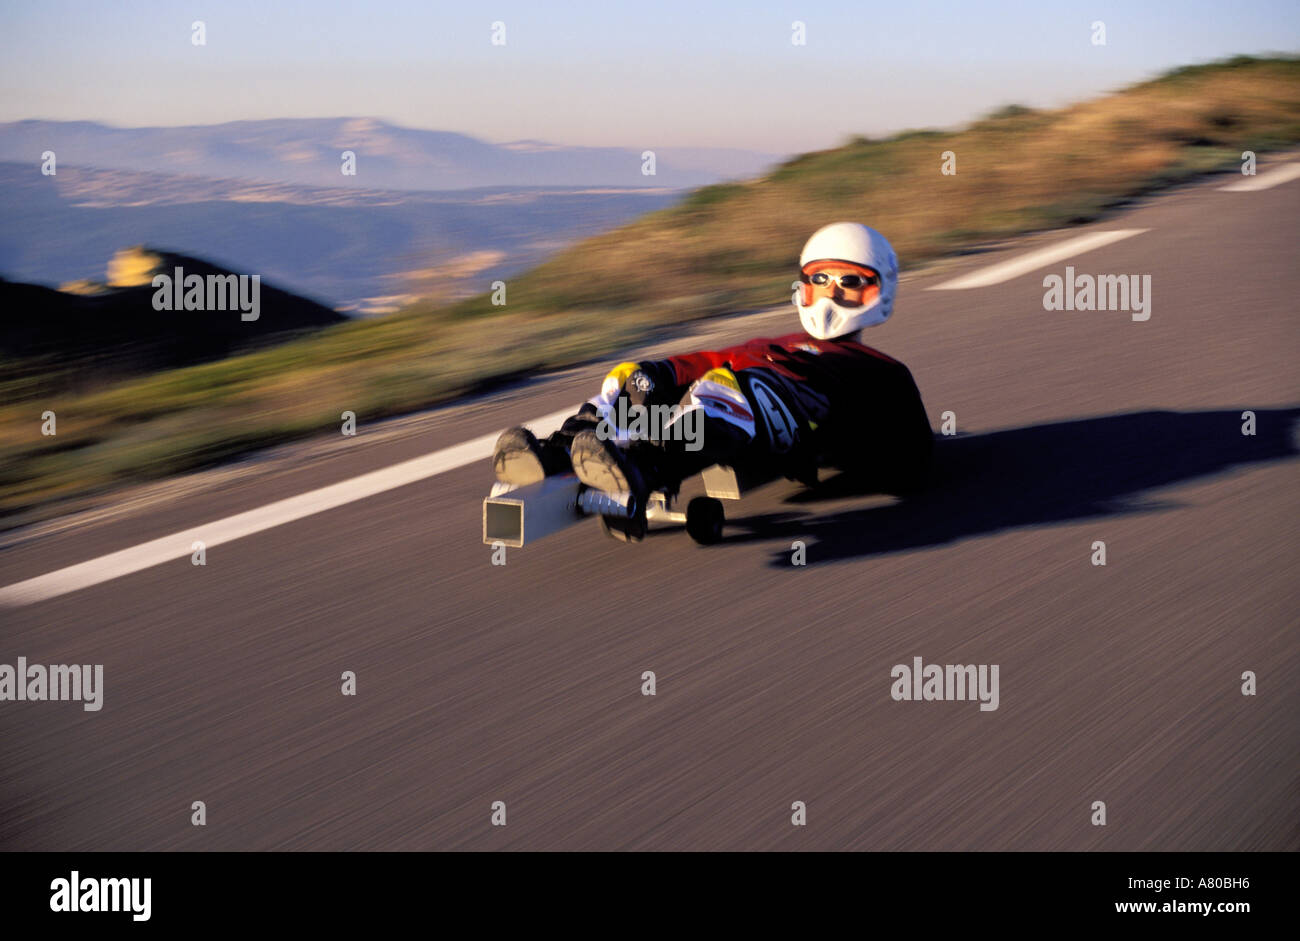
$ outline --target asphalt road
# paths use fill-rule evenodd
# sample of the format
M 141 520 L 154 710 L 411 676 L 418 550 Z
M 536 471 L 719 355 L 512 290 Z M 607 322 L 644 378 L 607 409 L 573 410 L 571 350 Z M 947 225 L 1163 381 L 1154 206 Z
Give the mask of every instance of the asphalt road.
M 1220 176 L 1145 202 L 1093 226 L 1031 237 L 903 283 L 895 317 L 869 339 L 913 368 L 934 426 L 951 410 L 959 435 L 939 438 L 937 482 L 911 501 L 778 482 L 729 507 L 728 540 L 705 550 L 669 529 L 634 547 L 612 543 L 589 521 L 493 563 L 480 538 L 480 503 L 492 479 L 483 461 L 210 548 L 205 567 L 183 558 L 30 605 L 0 609 L 0 663 L 104 664 L 104 708 L 86 713 L 77 702 L 0 702 L 0 848 L 9 850 L 424 849 L 1300 850 L 1300 663 L 1296 453 L 1300 180 L 1257 192 L 1223 192 Z M 582 400 L 599 385 L 600 363 L 474 402 L 357 435 L 242 465 L 8 544 L 0 552 L 0 587 L 466 440 Z M 1081 272 L 1151 275 L 1151 320 L 1135 323 L 1127 312 L 1044 311 L 1042 277 L 1072 264 Z M 894 701 L 892 666 L 928 663 L 999 665 L 999 708 L 985 712 L 973 701 Z M 925 288 L 1087 231 L 1149 230 L 997 285 L 951 292 Z M 796 329 L 793 311 L 709 325 L 720 341 Z M 357 696 L 340 694 L 342 671 L 356 672 Z M 794 541 L 807 544 L 807 566 L 790 565 Z M 191 825 L 192 801 L 206 802 L 206 826 Z M 493 801 L 506 802 L 507 826 L 491 825 Z M 806 803 L 807 826 L 791 825 L 792 802 Z M 1245 409 L 1256 412 L 1257 435 L 1240 433 Z M 656 673 L 657 695 L 642 696 L 642 672 Z M 1242 672 L 1256 673 L 1257 695 L 1242 696 Z M 1096 540 L 1106 542 L 1107 565 L 1091 564 Z M 1106 825 L 1092 824 L 1095 801 L 1105 802 Z

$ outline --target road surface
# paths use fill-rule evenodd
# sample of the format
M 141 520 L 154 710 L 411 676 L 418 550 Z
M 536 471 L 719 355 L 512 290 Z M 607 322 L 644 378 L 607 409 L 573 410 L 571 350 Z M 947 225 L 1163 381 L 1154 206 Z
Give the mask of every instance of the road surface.
M 592 520 L 493 562 L 480 534 L 480 504 L 492 481 L 487 461 L 447 458 L 448 469 L 212 544 L 201 567 L 184 554 L 114 577 L 103 557 L 477 439 L 515 422 L 574 406 L 596 389 L 604 367 L 596 363 L 406 422 L 389 423 L 280 457 L 251 460 L 95 516 L 10 539 L 0 555 L 0 664 L 103 664 L 103 709 L 91 713 L 75 702 L 0 702 L 0 848 L 30 850 L 502 849 L 1211 850 L 1300 849 L 1300 656 L 1296 454 L 1300 180 L 1235 192 L 1220 175 L 1165 194 L 1083 228 L 1037 234 L 904 281 L 894 318 L 868 339 L 912 367 L 936 431 L 950 411 L 958 434 L 939 437 L 934 489 L 911 502 L 780 481 L 729 507 L 728 539 L 705 550 L 671 529 L 633 547 L 603 539 Z M 1139 322 L 1123 311 L 1045 311 L 1043 276 L 1077 273 L 1151 275 L 1151 319 Z M 895 701 L 891 669 L 922 662 L 999 666 L 998 709 L 981 710 L 977 701 Z M 1089 233 L 1141 230 L 1030 271 L 959 289 L 929 290 Z M 798 329 L 789 310 L 703 325 L 712 344 Z M 13 587 L 89 561 L 89 584 L 47 578 L 43 600 L 24 601 Z M 356 696 L 341 695 L 343 672 L 356 674 Z M 491 825 L 495 801 L 506 804 L 506 827 Z M 1244 410 L 1255 412 L 1256 435 L 1242 435 Z M 206 826 L 192 825 L 193 802 L 205 803 Z M 805 543 L 807 565 L 791 565 L 795 542 Z M 793 803 L 805 804 L 806 826 L 792 826 Z M 656 695 L 641 694 L 645 672 L 655 673 Z M 664 348 L 699 347 L 697 335 Z M 1242 695 L 1247 670 L 1258 692 Z

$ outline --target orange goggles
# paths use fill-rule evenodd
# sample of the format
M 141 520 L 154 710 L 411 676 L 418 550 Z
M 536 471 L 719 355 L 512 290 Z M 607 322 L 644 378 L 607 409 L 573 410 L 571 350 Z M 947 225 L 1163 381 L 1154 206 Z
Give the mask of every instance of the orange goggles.
M 820 271 L 810 275 L 803 275 L 802 280 L 813 285 L 823 286 L 833 283 L 846 290 L 856 290 L 878 285 L 879 277 L 874 274 L 849 273 L 836 276 L 824 271 Z
M 855 272 L 837 275 L 824 271 L 819 271 L 811 274 L 800 272 L 800 286 L 801 302 L 806 306 L 812 303 L 814 285 L 820 288 L 834 283 L 842 290 L 852 291 L 865 290 L 879 285 L 880 281 L 879 275 L 869 269 L 865 269 L 861 272 Z M 859 306 L 845 302 L 845 306 Z

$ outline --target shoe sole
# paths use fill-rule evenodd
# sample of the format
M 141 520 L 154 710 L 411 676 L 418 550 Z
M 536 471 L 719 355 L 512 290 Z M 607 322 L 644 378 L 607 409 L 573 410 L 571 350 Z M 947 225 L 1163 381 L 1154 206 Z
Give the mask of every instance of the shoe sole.
M 540 461 L 529 452 L 498 456 L 494 468 L 497 479 L 501 482 L 517 486 L 523 486 L 538 482 L 546 477 Z
M 508 432 L 501 437 L 508 443 L 494 454 L 493 465 L 495 474 L 498 480 L 504 483 L 517 486 L 523 486 L 541 481 L 547 476 L 540 458 L 529 445 L 536 440 L 527 434 Z
M 574 442 L 571 452 L 573 468 L 579 480 L 590 488 L 613 494 L 631 492 L 630 482 L 623 471 L 604 451 L 603 447 L 593 448 L 585 441 L 580 438 Z
M 630 492 L 631 486 L 626 474 L 605 452 L 603 445 L 594 446 L 580 437 L 575 440 L 571 449 L 571 455 L 574 472 L 580 481 L 589 488 L 613 494 Z M 601 516 L 602 528 L 607 535 L 620 542 L 631 543 L 642 542 L 647 530 L 643 521 L 632 518 L 609 516 Z

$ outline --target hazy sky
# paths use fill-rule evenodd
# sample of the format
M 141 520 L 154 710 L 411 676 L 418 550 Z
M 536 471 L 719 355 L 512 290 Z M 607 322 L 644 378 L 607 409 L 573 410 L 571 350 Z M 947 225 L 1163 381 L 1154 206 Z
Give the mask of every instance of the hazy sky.
M 4 2 L 0 2 L 0 121 L 33 118 L 94 120 L 119 125 L 178 125 L 273 117 L 374 116 L 409 126 L 459 131 L 497 142 L 529 138 L 572 144 L 627 146 L 730 146 L 784 153 L 832 146 L 852 134 L 874 135 L 910 127 L 955 125 L 1007 102 L 1049 106 L 1093 96 L 1179 65 L 1248 52 L 1300 52 L 1300 4 L 1296 0 L 1156 2 L 830 2 L 803 0 L 716 3 L 669 0 L 591 2 L 278 2 L 271 0 Z M 207 45 L 191 44 L 191 22 L 205 22 Z M 792 22 L 806 23 L 807 45 L 792 45 Z M 1092 45 L 1092 22 L 1104 21 L 1107 45 Z M 490 43 L 493 21 L 505 23 L 505 46 Z

